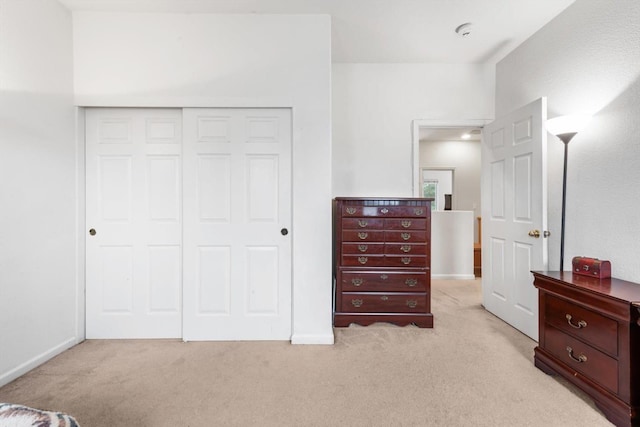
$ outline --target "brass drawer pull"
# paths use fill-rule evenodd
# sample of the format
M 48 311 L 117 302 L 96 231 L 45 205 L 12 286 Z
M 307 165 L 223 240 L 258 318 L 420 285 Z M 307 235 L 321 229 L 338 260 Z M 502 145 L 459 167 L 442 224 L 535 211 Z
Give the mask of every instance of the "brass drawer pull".
M 583 320 L 580 320 L 576 325 L 570 320 L 572 320 L 572 316 L 570 314 L 566 314 L 566 318 L 569 325 L 574 328 L 577 329 L 586 328 L 587 326 L 587 322 Z
M 387 301 L 389 299 L 388 296 L 384 295 L 386 296 L 381 296 L 381 300 L 383 301 Z
M 409 233 L 402 233 L 401 236 L 402 239 L 405 240 L 405 241 L 410 239 L 411 238 L 411 234 Z
M 412 249 L 413 248 L 409 245 L 402 245 L 400 248 L 401 251 L 405 253 L 407 253 L 411 251 Z
M 587 357 L 583 354 L 581 354 L 576 358 L 573 354 L 573 349 L 569 346 L 567 346 L 566 349 L 570 358 L 575 361 L 579 363 L 583 363 L 587 361 Z
M 351 302 L 354 307 L 361 307 L 363 304 L 363 300 L 361 299 L 353 299 Z
M 402 256 L 401 261 L 404 265 L 407 265 L 411 263 L 411 258 L 407 257 L 403 257 Z
M 402 227 L 407 228 L 409 228 L 411 226 L 412 222 L 413 221 L 407 220 L 403 220 L 401 223 Z
M 383 274 L 379 277 L 383 280 L 387 280 L 389 276 L 385 274 Z
M 413 308 L 417 307 L 418 302 L 416 301 L 418 300 L 407 300 L 406 304 L 409 308 Z
M 424 214 L 424 210 L 423 209 L 417 208 L 418 209 L 414 209 L 414 211 L 415 215 L 416 215 L 420 216 Z
M 367 239 L 368 235 L 368 233 L 364 232 L 360 232 L 359 231 L 358 236 L 361 240 Z
M 368 250 L 368 246 L 366 245 L 358 245 L 358 250 L 361 252 L 366 252 Z
M 358 220 L 358 225 L 363 228 L 367 226 L 368 222 L 365 220 Z
M 351 280 L 352 285 L 358 287 L 362 285 L 363 281 L 363 279 L 359 278 L 355 278 Z
M 365 264 L 368 262 L 368 257 L 358 257 L 358 259 L 359 263 L 364 265 Z
M 347 207 L 346 210 L 347 213 L 351 215 L 355 214 L 357 211 L 357 209 L 352 207 Z
M 418 281 L 417 279 L 410 278 L 405 280 L 405 284 L 409 287 L 414 287 L 417 285 Z
M 383 208 L 379 211 L 383 214 L 386 214 L 390 211 L 386 208 Z

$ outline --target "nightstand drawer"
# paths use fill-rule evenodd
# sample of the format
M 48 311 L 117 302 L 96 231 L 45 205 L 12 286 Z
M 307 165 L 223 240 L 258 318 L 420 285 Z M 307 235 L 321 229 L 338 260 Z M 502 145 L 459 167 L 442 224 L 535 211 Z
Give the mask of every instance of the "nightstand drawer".
M 597 382 L 614 393 L 618 393 L 618 364 L 617 360 L 571 336 L 551 326 L 547 325 L 545 329 L 546 349 L 559 360 L 567 365 L 572 369 L 579 372 Z
M 615 357 L 618 355 L 618 322 L 602 315 L 565 300 L 549 295 L 545 299 L 546 322 L 551 325 L 569 334 L 574 336 L 599 349 Z

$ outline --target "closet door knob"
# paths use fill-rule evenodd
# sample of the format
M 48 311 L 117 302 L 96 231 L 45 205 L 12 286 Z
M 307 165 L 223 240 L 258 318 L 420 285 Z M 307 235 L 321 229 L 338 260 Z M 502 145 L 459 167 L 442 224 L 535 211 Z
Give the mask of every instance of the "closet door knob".
M 92 236 L 96 235 L 96 230 L 92 228 L 89 230 L 89 234 Z

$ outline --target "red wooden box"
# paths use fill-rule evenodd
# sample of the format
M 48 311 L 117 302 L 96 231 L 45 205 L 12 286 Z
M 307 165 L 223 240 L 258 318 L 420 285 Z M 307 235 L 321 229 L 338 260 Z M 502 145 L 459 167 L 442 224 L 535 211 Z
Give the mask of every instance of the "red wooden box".
M 574 257 L 572 260 L 572 273 L 587 276 L 594 277 L 602 279 L 611 277 L 611 265 L 610 261 L 604 260 L 600 260 L 596 258 L 582 257 Z

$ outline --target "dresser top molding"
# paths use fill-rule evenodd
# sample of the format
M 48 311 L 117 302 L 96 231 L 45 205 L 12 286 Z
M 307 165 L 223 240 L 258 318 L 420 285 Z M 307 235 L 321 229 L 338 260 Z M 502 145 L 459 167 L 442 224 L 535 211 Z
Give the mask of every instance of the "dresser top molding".
M 602 279 L 574 274 L 570 272 L 550 271 L 532 271 L 534 278 L 541 280 L 534 282 L 535 286 L 549 293 L 574 299 L 584 306 L 606 313 L 613 317 L 623 321 L 630 321 L 635 322 L 639 321 L 640 310 L 631 310 L 631 307 L 640 302 L 640 284 L 613 278 Z

